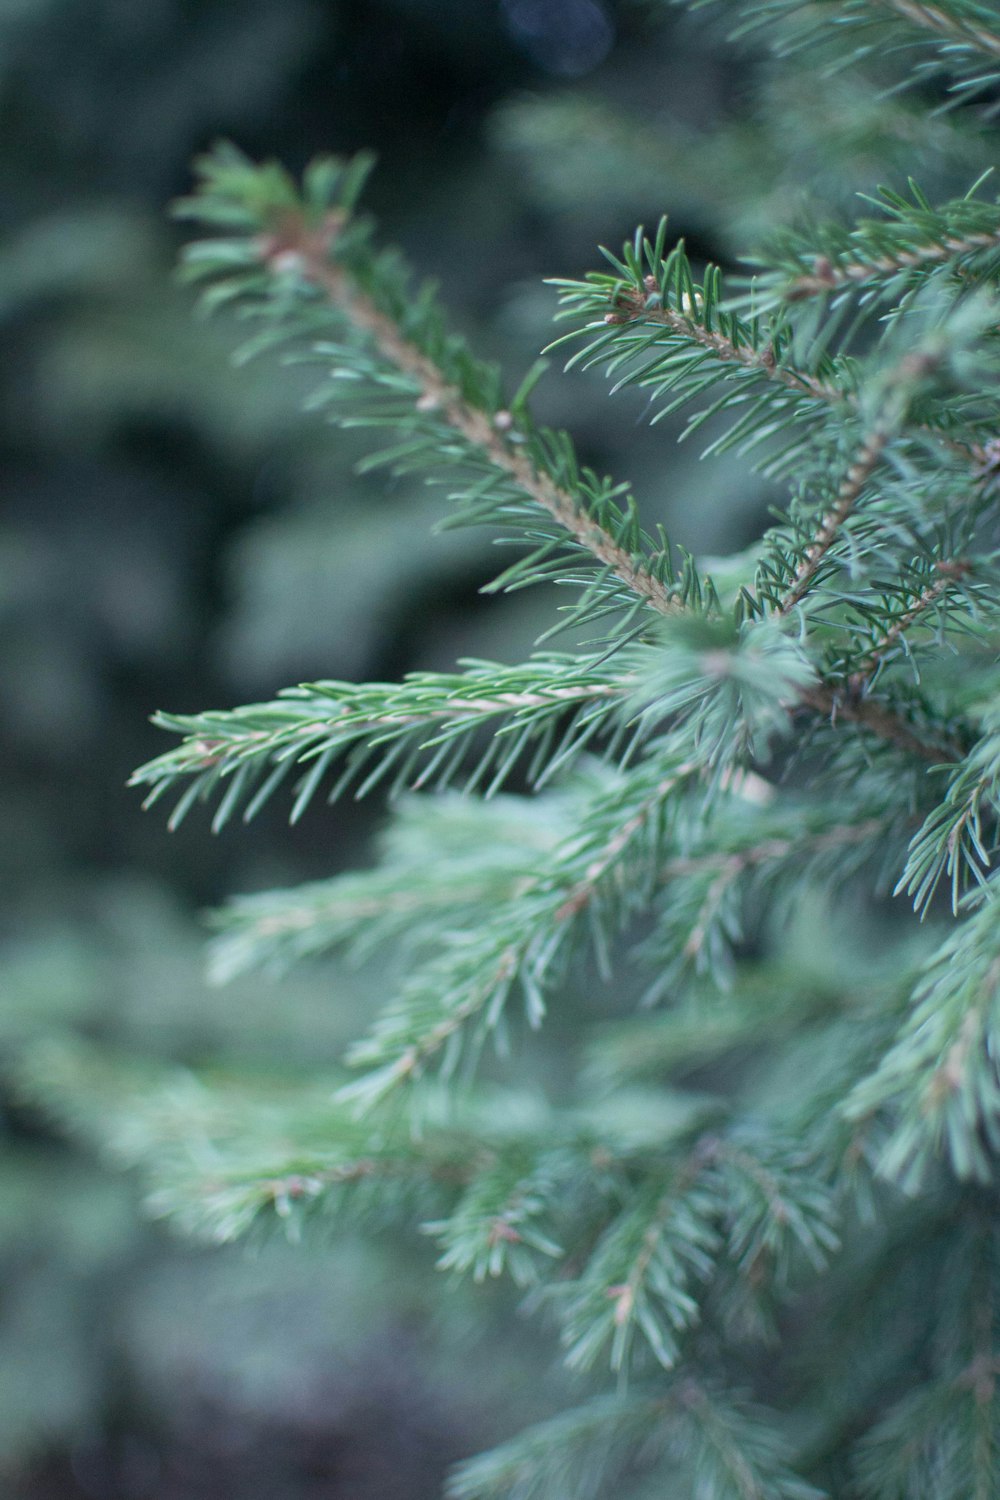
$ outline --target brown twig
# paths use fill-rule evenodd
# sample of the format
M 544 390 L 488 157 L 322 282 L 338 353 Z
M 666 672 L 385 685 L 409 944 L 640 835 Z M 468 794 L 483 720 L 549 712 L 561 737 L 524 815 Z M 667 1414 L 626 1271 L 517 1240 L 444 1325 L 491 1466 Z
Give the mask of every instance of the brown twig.
M 833 684 L 821 680 L 811 687 L 800 691 L 798 702 L 800 706 L 814 711 L 834 723 L 841 721 L 855 724 L 930 764 L 936 765 L 962 759 L 965 752 L 954 743 L 927 740 L 905 719 L 875 699 L 857 696 Z

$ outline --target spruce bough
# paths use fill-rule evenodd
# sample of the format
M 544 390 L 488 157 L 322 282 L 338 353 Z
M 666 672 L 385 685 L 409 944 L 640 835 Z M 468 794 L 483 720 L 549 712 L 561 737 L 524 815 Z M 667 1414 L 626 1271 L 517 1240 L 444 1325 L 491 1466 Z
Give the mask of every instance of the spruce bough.
M 676 1493 L 712 1500 L 800 1500 L 819 1494 L 946 1499 L 997 1494 L 999 1248 L 995 1180 L 1000 1137 L 1000 931 L 993 859 L 1000 774 L 997 509 L 1000 492 L 1000 208 L 987 182 L 935 205 L 914 185 L 885 193 L 860 222 L 778 231 L 749 276 L 727 285 L 714 267 L 697 274 L 682 245 L 641 233 L 583 282 L 558 282 L 569 359 L 646 393 L 654 419 L 681 410 L 713 454 L 735 448 L 786 489 L 786 511 L 748 555 L 715 579 L 643 522 L 628 487 L 587 470 L 567 435 L 537 426 L 529 406 L 537 368 L 509 400 L 496 371 L 472 355 L 355 208 L 369 162 L 317 161 L 301 183 L 226 146 L 206 157 L 184 214 L 212 232 L 188 247 L 184 266 L 212 309 L 232 303 L 257 325 L 248 354 L 283 346 L 321 371 L 312 406 L 342 425 L 373 429 L 372 461 L 445 487 L 450 525 L 486 525 L 517 549 L 489 588 L 558 584 L 566 601 L 553 625 L 588 643 L 572 652 L 545 643 L 519 667 L 475 660 L 390 683 L 310 682 L 261 705 L 157 719 L 178 741 L 133 778 L 178 819 L 205 802 L 217 828 L 283 795 L 298 819 L 314 800 L 388 787 L 397 798 L 375 869 L 232 901 L 217 917 L 211 964 L 220 979 L 334 953 L 396 949 L 402 977 L 337 1086 L 280 1098 L 237 1087 L 185 1100 L 184 1133 L 213 1143 L 210 1178 L 180 1144 L 169 1093 L 122 1087 L 95 1132 L 125 1139 L 154 1174 L 156 1210 L 219 1242 L 275 1219 L 298 1232 L 312 1216 L 419 1228 L 439 1245 L 441 1267 L 476 1280 L 509 1276 L 548 1317 L 580 1382 L 580 1404 L 456 1470 L 454 1500 L 555 1500 Z M 995 86 L 1000 30 L 991 6 L 843 1 L 806 7 L 772 2 L 738 7 L 749 31 L 775 34 L 780 54 L 852 61 L 892 40 L 919 83 L 951 71 L 962 107 Z M 821 889 L 832 911 L 890 892 L 928 919 L 893 925 L 886 955 L 825 973 L 767 960 L 765 936 Z M 582 1039 L 555 1101 L 517 1091 L 517 1062 L 552 1007 L 566 1012 L 594 969 L 627 983 L 645 1005 Z M 77 1063 L 50 1056 L 34 1085 L 59 1108 L 87 1094 Z

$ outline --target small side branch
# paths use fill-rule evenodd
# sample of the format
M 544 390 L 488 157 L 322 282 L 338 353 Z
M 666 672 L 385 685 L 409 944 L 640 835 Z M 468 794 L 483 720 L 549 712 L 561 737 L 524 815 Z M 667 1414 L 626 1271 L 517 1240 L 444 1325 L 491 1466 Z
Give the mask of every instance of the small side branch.
M 953 583 L 968 572 L 969 565 L 962 561 L 942 561 L 935 566 L 936 576 L 929 582 L 911 604 L 885 631 L 866 653 L 849 678 L 849 685 L 853 691 L 859 691 L 884 658 L 919 620 L 934 607 Z
M 326 295 L 356 328 L 367 334 L 385 359 L 419 386 L 418 409 L 439 415 L 470 444 L 484 453 L 494 467 L 501 471 L 629 589 L 661 614 L 673 614 L 679 606 L 671 591 L 651 571 L 626 551 L 574 497 L 534 464 L 524 449 L 509 441 L 510 415 L 501 412 L 492 417 L 468 403 L 445 379 L 436 365 L 401 334 L 395 323 L 374 304 L 330 254 L 341 224 L 336 219 L 331 229 L 316 233 L 299 224 L 264 247 L 267 260 L 290 254 L 300 256 L 303 275 Z
M 574 887 L 555 913 L 555 921 L 560 924 L 578 915 L 593 899 L 603 878 L 614 865 L 633 838 L 639 833 L 667 796 L 680 784 L 697 772 L 698 768 L 694 762 L 683 765 L 673 774 L 663 779 L 648 798 L 637 808 L 635 812 L 613 835 L 588 867 L 582 879 Z
M 728 853 L 723 852 L 680 857 L 666 862 L 659 877 L 665 882 L 675 878 L 716 871 L 731 880 L 748 869 L 771 862 L 862 842 L 884 830 L 887 824 L 883 818 L 870 818 L 857 823 L 836 825 L 804 840 L 781 837 L 765 839 L 745 849 Z
M 789 838 L 771 838 L 741 851 L 680 858 L 667 863 L 660 874 L 663 881 L 699 873 L 717 872 L 705 895 L 682 951 L 685 960 L 698 960 L 727 892 L 745 872 L 772 862 L 864 842 L 886 829 L 886 820 L 879 818 L 870 818 L 855 824 L 837 825 L 809 839 L 797 841 Z
M 1000 248 L 1000 232 L 974 232 L 966 235 L 951 235 L 935 243 L 903 249 L 866 259 L 846 260 L 836 264 L 826 256 L 816 257 L 811 273 L 798 276 L 789 283 L 784 293 L 784 300 L 793 302 L 834 292 L 848 286 L 867 283 L 873 279 L 974 254 L 978 251 Z
M 606 315 L 605 321 L 610 324 L 622 324 L 639 320 L 664 326 L 677 335 L 689 339 L 709 350 L 721 361 L 735 364 L 756 372 L 768 379 L 826 404 L 838 404 L 848 399 L 847 393 L 828 383 L 778 363 L 770 346 L 759 349 L 749 344 L 738 343 L 718 330 L 707 327 L 695 317 L 661 304 L 656 276 L 650 275 L 644 279 L 644 292 L 632 287 L 618 294 L 614 310 Z
M 933 765 L 938 765 L 960 760 L 965 752 L 953 743 L 924 740 L 916 729 L 902 717 L 874 699 L 844 694 L 828 682 L 819 682 L 814 687 L 805 689 L 800 693 L 798 702 L 804 708 L 810 709 L 833 722 L 839 721 L 857 724 L 884 740 Z
M 882 7 L 954 43 L 961 43 L 972 48 L 993 59 L 1000 59 L 1000 33 L 991 32 L 985 25 L 959 17 L 936 5 L 924 3 L 920 0 L 876 0 Z
M 558 849 L 551 864 L 522 884 L 512 899 L 510 924 L 498 923 L 484 961 L 474 954 L 466 964 L 467 945 L 461 937 L 443 954 L 441 968 L 417 979 L 400 1015 L 402 1030 L 389 1017 L 389 1024 L 352 1052 L 354 1063 L 375 1064 L 375 1069 L 341 1090 L 340 1099 L 369 1104 L 408 1080 L 416 1078 L 473 1020 L 485 1018 L 486 1027 L 495 1026 L 510 989 L 519 977 L 540 988 L 545 982 L 544 967 L 535 964 L 540 936 L 557 934 L 555 945 L 550 943 L 546 963 L 550 962 L 573 921 L 600 896 L 629 847 L 651 821 L 670 792 L 698 769 L 684 764 L 658 780 L 634 806 L 619 826 L 609 827 L 577 881 L 561 869 Z M 439 1010 L 438 1018 L 425 1026 L 420 1021 L 426 1001 Z M 521 913 L 535 902 L 535 916 L 526 920 Z M 451 991 L 454 998 L 442 1008 L 441 997 Z M 415 1013 L 416 1026 L 407 1019 L 406 1009 Z
M 879 461 L 888 438 L 886 430 L 877 428 L 862 444 L 839 487 L 834 505 L 824 516 L 819 528 L 798 566 L 789 589 L 779 606 L 778 613 L 785 616 L 798 604 L 808 591 L 811 582 L 837 536 L 840 529 L 852 511 L 865 484 Z

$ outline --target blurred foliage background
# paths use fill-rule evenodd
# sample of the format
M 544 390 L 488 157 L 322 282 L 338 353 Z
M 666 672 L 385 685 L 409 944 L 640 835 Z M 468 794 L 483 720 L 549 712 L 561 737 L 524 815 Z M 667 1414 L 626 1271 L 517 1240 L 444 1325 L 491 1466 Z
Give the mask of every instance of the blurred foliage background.
M 498 601 L 477 598 L 491 540 L 473 531 L 432 534 L 443 507 L 433 490 L 356 473 L 361 449 L 299 410 L 309 372 L 228 362 L 240 330 L 198 321 L 171 276 L 178 238 L 165 206 L 188 186 L 190 158 L 219 135 L 298 170 L 313 153 L 374 147 L 381 158 L 368 204 L 422 273 L 438 279 L 457 324 L 517 382 L 551 335 L 549 275 L 579 275 L 634 228 L 667 210 L 696 255 L 730 264 L 776 223 L 819 203 L 827 213 L 918 164 L 928 192 L 954 191 L 954 132 L 907 98 L 882 99 L 847 75 L 829 81 L 801 129 L 801 79 L 772 76 L 766 58 L 731 48 L 707 19 L 644 0 L 107 0 L 3 0 L 0 4 L 2 362 L 0 568 L 0 861 L 5 893 L 0 941 L 0 1033 L 6 1060 L 0 1110 L 0 1483 L 11 1500 L 228 1500 L 437 1496 L 446 1465 L 533 1420 L 558 1393 L 548 1357 L 502 1292 L 478 1292 L 492 1331 L 477 1335 L 466 1292 L 443 1291 L 424 1243 L 265 1245 L 252 1254 L 180 1245 L 143 1219 L 136 1185 L 76 1150 L 18 1099 L 13 1066 L 26 1047 L 70 1029 L 142 1058 L 222 1068 L 233 1058 L 304 1075 L 361 1028 L 378 971 L 363 980 L 328 966 L 275 985 L 204 986 L 199 912 L 228 893 L 318 877 L 363 858 L 378 807 L 317 812 L 290 830 L 280 808 L 215 840 L 196 816 L 170 838 L 123 788 L 128 771 L 161 748 L 147 714 L 243 703 L 315 676 L 380 679 L 473 654 L 516 662 L 550 617 L 550 602 L 531 591 Z M 553 370 L 538 391 L 544 418 L 571 427 L 588 461 L 633 479 L 647 515 L 698 552 L 737 552 L 758 533 L 771 496 L 735 457 L 699 472 L 697 451 L 644 424 L 641 401 Z

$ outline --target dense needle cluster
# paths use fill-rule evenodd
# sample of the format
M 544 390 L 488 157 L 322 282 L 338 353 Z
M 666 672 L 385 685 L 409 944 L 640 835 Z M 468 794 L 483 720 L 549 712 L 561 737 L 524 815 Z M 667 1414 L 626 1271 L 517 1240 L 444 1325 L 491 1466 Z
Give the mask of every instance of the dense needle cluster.
M 537 369 L 510 399 L 355 210 L 368 162 L 318 161 L 301 182 L 223 146 L 201 162 L 199 188 L 181 211 L 212 233 L 189 246 L 184 263 L 212 308 L 232 303 L 257 326 L 247 353 L 282 346 L 317 366 L 316 411 L 372 433 L 372 463 L 425 475 L 445 491 L 448 525 L 485 525 L 517 549 L 490 588 L 558 584 L 577 650 L 540 649 L 518 667 L 476 660 L 391 683 L 309 682 L 260 705 L 157 719 L 177 742 L 133 778 L 178 819 L 210 803 L 216 828 L 283 795 L 298 819 L 315 803 L 386 786 L 397 798 L 374 869 L 232 901 L 217 917 L 211 962 L 219 980 L 332 954 L 396 950 L 400 978 L 336 1086 L 269 1098 L 261 1086 L 206 1088 L 195 1098 L 94 1076 L 52 1056 L 33 1086 L 153 1172 L 155 1209 L 220 1242 L 274 1219 L 297 1231 L 311 1217 L 406 1225 L 434 1237 L 444 1268 L 479 1279 L 509 1276 L 547 1318 L 580 1382 L 580 1404 L 456 1471 L 454 1500 L 561 1500 L 684 1493 L 705 1500 L 801 1500 L 820 1493 L 960 1500 L 997 1494 L 1000 1255 L 995 1187 L 1000 1136 L 1000 932 L 993 858 L 1000 779 L 997 648 L 1000 637 L 1000 210 L 989 180 L 936 204 L 915 185 L 884 193 L 860 222 L 779 230 L 739 281 L 695 265 L 663 225 L 581 282 L 558 282 L 569 359 L 646 393 L 653 420 L 682 410 L 712 455 L 734 448 L 785 488 L 785 511 L 755 547 L 712 577 L 643 522 L 629 489 L 582 466 L 567 435 L 537 426 L 528 404 Z M 854 62 L 894 46 L 902 83 L 951 78 L 962 108 L 991 95 L 1000 67 L 1000 19 L 987 4 L 904 0 L 740 4 L 742 31 L 771 37 L 792 66 Z M 521 1067 L 550 1011 L 569 1016 L 599 973 L 635 999 L 635 1009 L 578 1037 L 552 1098 L 522 1083 Z M 859 896 L 896 899 L 888 951 L 855 962 L 831 934 L 857 920 Z M 823 911 L 816 963 L 792 962 L 773 934 L 809 917 Z M 97 1091 L 117 1097 L 117 1118 L 95 1123 L 85 1101 Z M 211 1142 L 212 1171 L 201 1170 L 192 1139 Z

